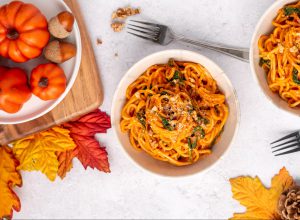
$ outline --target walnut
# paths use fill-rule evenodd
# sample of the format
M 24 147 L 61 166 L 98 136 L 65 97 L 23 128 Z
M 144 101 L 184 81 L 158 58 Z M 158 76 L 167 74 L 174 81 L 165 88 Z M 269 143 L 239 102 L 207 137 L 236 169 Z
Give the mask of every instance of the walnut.
M 130 7 L 126 7 L 124 8 L 119 8 L 115 11 L 114 11 L 112 15 L 112 19 L 124 19 L 130 16 L 137 15 L 135 14 L 140 14 L 140 9 L 138 8 L 134 9 Z
M 125 25 L 124 21 L 127 17 L 132 16 L 138 14 L 140 14 L 140 9 L 138 8 L 124 7 L 126 8 L 119 8 L 115 11 L 113 12 L 112 17 L 112 22 L 111 26 L 114 32 L 121 32 L 123 29 Z
M 113 22 L 111 25 L 112 28 L 114 32 L 121 32 L 123 29 L 125 25 L 124 23 L 120 22 Z

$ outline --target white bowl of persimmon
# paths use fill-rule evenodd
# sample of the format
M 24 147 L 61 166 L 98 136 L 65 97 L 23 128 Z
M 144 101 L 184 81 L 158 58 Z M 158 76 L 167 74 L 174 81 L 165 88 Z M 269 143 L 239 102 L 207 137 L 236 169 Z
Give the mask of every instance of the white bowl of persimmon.
M 68 6 L 61 0 L 42 1 L 38 0 L 11 1 L 6 0 L 1 2 L 0 9 L 0 124 L 16 124 L 26 122 L 42 116 L 50 111 L 61 102 L 70 90 L 74 83 L 80 67 L 82 50 L 80 32 L 75 17 Z

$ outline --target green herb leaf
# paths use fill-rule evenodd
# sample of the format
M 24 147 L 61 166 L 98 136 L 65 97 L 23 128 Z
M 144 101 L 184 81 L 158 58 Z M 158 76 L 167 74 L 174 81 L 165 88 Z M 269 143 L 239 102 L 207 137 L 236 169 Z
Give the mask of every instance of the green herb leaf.
M 173 58 L 171 58 L 170 60 L 169 58 L 168 65 L 170 67 L 174 67 L 175 66 L 175 62 Z
M 188 138 L 188 143 L 189 149 L 192 149 L 192 145 L 191 140 L 192 139 Z
M 204 123 L 206 125 L 210 123 L 210 121 L 206 118 L 202 117 L 201 115 L 197 115 L 198 119 L 198 123 Z
M 300 85 L 300 81 L 298 77 L 298 70 L 295 68 L 293 68 L 293 79 L 294 83 L 295 83 L 299 85 Z
M 183 74 L 184 73 L 179 72 L 181 71 L 175 70 L 173 77 L 169 80 L 170 83 L 174 83 L 174 80 L 179 80 L 179 83 L 181 83 L 185 80 Z
M 205 118 L 203 118 L 203 121 L 205 125 L 209 124 L 210 123 L 209 119 Z
M 188 106 L 188 111 L 190 115 L 195 109 L 196 108 L 192 105 L 188 105 L 187 108 Z
M 259 62 L 259 64 L 261 67 L 265 64 L 266 65 L 270 68 L 270 60 L 265 59 L 261 58 Z
M 168 120 L 165 118 L 161 116 L 160 117 L 162 121 L 162 123 L 165 129 L 168 129 L 169 131 L 173 131 L 174 129 L 170 124 Z
M 145 127 L 146 127 L 146 122 L 145 113 L 142 111 L 141 111 L 137 113 L 137 117 L 140 123 Z
M 191 162 L 192 159 L 192 150 L 196 148 L 197 146 L 198 138 L 198 136 L 194 142 L 191 141 L 191 138 L 188 138 L 189 153 L 189 158 Z
M 204 129 L 200 126 L 198 126 L 194 128 L 193 133 L 194 135 L 201 138 L 202 140 L 205 136 L 205 133 Z
M 174 73 L 173 80 L 181 79 L 180 73 L 181 74 L 177 69 Z
M 194 150 L 197 146 L 198 138 L 198 136 L 193 144 L 192 142 L 192 147 Z
M 285 16 L 289 16 L 293 14 L 294 13 L 298 13 L 296 14 L 300 15 L 300 9 L 298 8 L 289 7 L 285 7 L 284 10 L 284 12 Z
M 194 142 L 192 142 L 191 138 L 188 138 L 188 145 L 190 150 L 192 150 L 196 148 L 197 146 L 198 138 L 198 136 Z

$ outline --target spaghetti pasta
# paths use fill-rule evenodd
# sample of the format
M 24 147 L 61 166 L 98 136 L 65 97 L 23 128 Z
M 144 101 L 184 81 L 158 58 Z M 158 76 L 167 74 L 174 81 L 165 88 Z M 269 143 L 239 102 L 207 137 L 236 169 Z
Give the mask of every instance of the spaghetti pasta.
M 293 4 L 287 5 L 279 10 L 277 15 L 273 22 L 274 30 L 268 35 L 262 35 L 259 40 L 258 43 L 260 59 L 260 64 L 267 74 L 267 82 L 271 91 L 279 94 L 281 98 L 288 102 L 290 107 L 300 107 L 300 28 L 300 2 Z
M 215 81 L 204 67 L 198 64 L 189 62 L 179 62 L 171 59 L 168 64 L 154 65 L 149 68 L 136 80 L 127 88 L 126 96 L 127 100 L 121 112 L 121 122 L 120 124 L 122 132 L 128 132 L 132 146 L 138 150 L 143 150 L 154 158 L 179 166 L 189 165 L 199 160 L 201 156 L 207 155 L 211 153 L 211 148 L 217 140 L 222 131 L 228 116 L 228 108 L 225 102 L 225 97 L 219 90 Z

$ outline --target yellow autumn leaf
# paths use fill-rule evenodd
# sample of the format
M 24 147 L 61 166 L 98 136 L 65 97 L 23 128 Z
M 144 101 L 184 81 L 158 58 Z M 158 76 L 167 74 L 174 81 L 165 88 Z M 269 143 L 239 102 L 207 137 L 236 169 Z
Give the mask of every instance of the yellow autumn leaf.
M 56 154 L 58 152 L 64 152 L 75 148 L 75 143 L 69 135 L 69 130 L 59 127 L 55 127 L 48 130 L 25 138 L 17 141 L 13 143 L 13 151 L 16 157 L 20 161 L 20 165 L 18 167 L 19 170 L 32 171 L 40 171 L 46 175 L 51 181 L 54 181 L 57 175 L 59 163 Z
M 19 163 L 18 162 L 13 155 L 12 150 L 8 146 L 4 146 L 0 148 L 0 219 L 5 218 L 9 219 L 12 218 L 13 210 L 20 211 L 21 205 L 19 198 L 13 190 L 14 187 L 17 186 L 22 187 L 22 179 L 20 173 L 16 169 Z
M 232 219 L 240 220 L 241 219 L 252 219 L 267 220 L 271 219 L 276 220 L 276 219 L 280 220 L 280 217 L 277 213 L 277 204 L 280 196 L 283 191 L 294 185 L 294 181 L 285 168 L 282 168 L 279 173 L 279 174 L 273 177 L 270 189 L 265 188 L 258 177 L 254 178 L 248 177 L 241 177 L 230 179 L 230 181 L 232 188 L 233 198 L 239 201 L 241 205 L 245 206 L 247 209 L 245 213 L 235 213 Z

